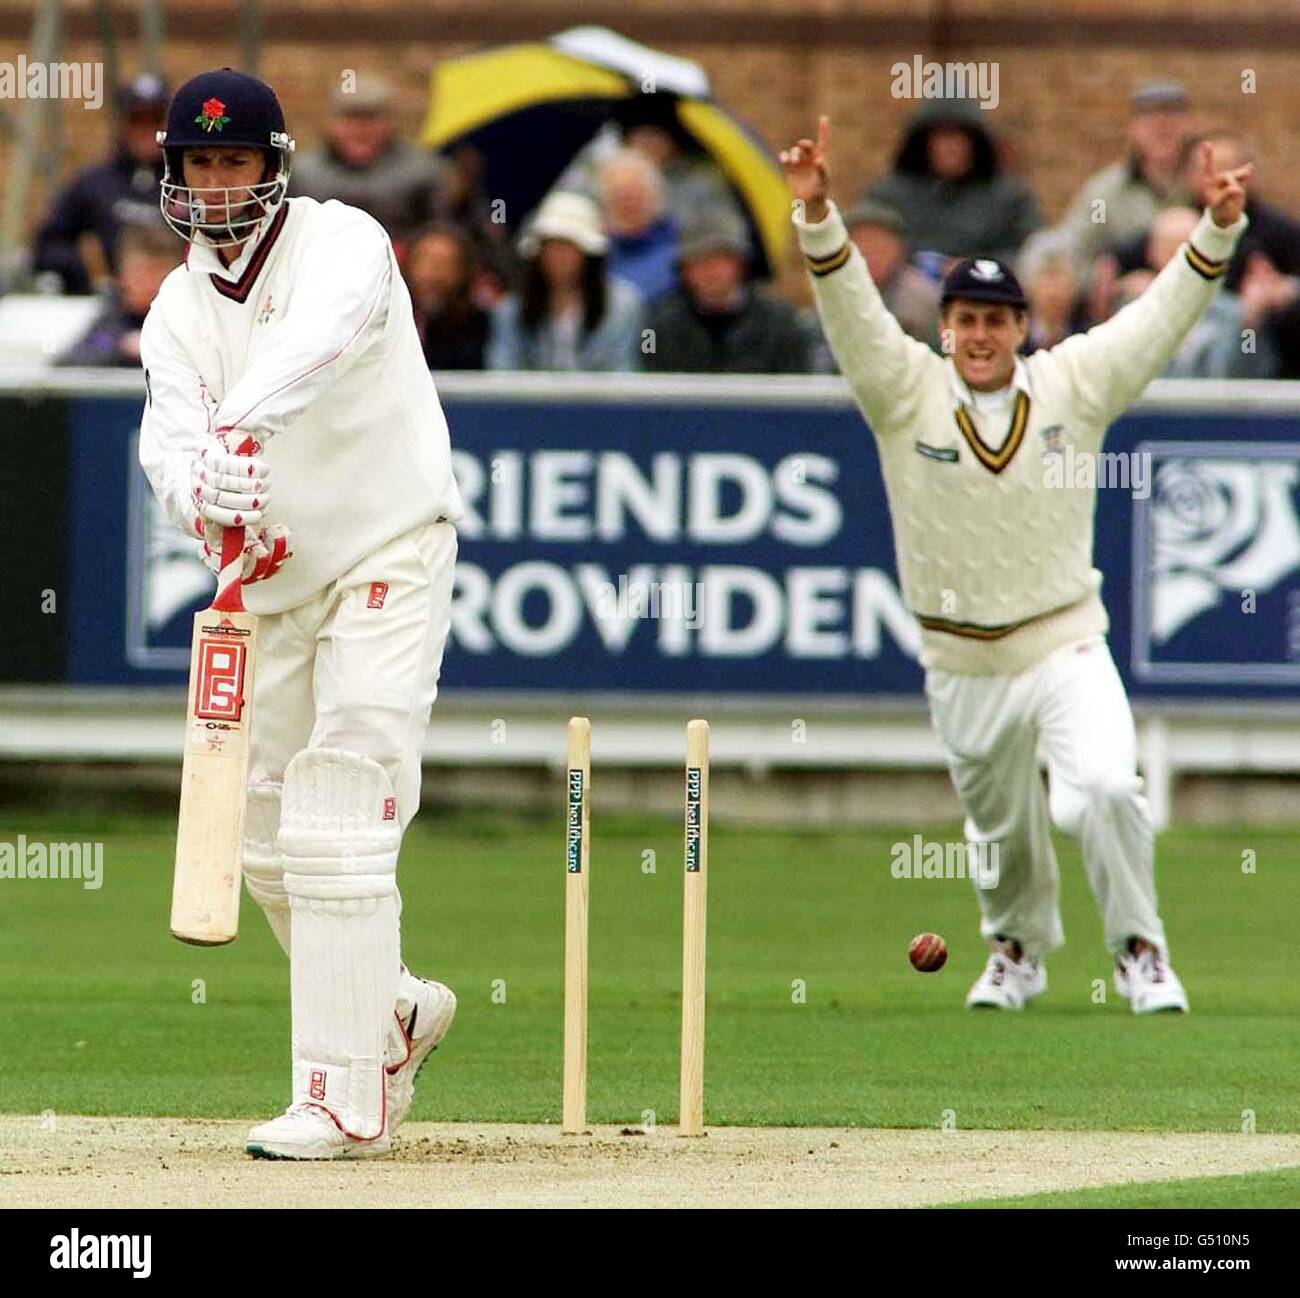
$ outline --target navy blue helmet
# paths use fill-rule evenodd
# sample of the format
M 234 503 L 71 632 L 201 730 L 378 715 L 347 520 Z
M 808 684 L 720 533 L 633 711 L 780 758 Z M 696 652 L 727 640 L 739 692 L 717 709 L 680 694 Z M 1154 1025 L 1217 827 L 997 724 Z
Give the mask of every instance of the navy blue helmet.
M 168 111 L 166 129 L 157 135 L 166 159 L 160 206 L 166 222 L 184 239 L 216 246 L 234 246 L 258 236 L 285 199 L 294 141 L 285 129 L 283 112 L 272 87 L 247 74 L 225 68 L 196 76 L 177 89 Z M 184 181 L 183 156 L 185 149 L 239 147 L 258 150 L 268 160 L 261 182 L 240 188 L 190 188 Z

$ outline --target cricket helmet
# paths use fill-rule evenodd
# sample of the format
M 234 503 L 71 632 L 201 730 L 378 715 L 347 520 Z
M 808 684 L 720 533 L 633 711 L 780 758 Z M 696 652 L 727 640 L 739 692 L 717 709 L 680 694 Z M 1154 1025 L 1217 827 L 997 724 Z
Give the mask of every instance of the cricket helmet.
M 159 204 L 166 223 L 186 241 L 214 246 L 234 246 L 259 237 L 284 201 L 295 142 L 285 129 L 283 112 L 272 87 L 247 74 L 226 68 L 197 75 L 179 88 L 171 100 L 165 129 L 157 134 L 166 160 Z M 256 149 L 267 158 L 263 181 L 239 188 L 192 188 L 184 184 L 183 155 L 186 148 L 234 147 Z M 222 220 L 211 219 L 212 212 L 223 213 Z

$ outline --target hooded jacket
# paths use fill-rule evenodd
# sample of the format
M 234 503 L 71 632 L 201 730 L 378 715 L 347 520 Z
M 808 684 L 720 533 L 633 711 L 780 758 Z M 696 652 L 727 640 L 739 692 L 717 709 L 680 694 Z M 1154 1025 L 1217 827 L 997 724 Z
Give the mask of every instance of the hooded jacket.
M 1021 179 L 1002 173 L 992 136 L 984 121 L 984 111 L 968 100 L 930 100 L 912 117 L 904 135 L 891 172 L 865 190 L 864 198 L 894 207 L 905 219 L 908 244 L 916 249 L 934 251 L 958 258 L 982 256 L 1011 261 L 1023 242 L 1043 222 L 1033 193 Z M 945 179 L 931 173 L 927 152 L 927 137 L 933 129 L 949 124 L 965 130 L 973 145 L 972 170 L 962 179 Z

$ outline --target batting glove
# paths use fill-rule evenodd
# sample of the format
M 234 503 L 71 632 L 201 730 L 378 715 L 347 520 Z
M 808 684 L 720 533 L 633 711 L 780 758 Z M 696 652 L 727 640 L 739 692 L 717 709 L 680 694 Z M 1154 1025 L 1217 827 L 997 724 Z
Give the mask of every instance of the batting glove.
M 292 553 L 289 547 L 289 532 L 286 527 L 277 525 L 265 527 L 245 527 L 240 580 L 246 584 L 267 579 L 275 574 Z M 205 564 L 215 573 L 220 571 L 221 563 L 223 527 L 213 524 L 203 524 L 202 519 L 196 519 L 196 527 L 204 539 L 202 554 Z
M 264 519 L 269 488 L 270 465 L 258 456 L 262 446 L 254 441 L 252 454 L 237 455 L 234 450 L 248 439 L 241 433 L 219 433 L 212 437 L 192 461 L 191 472 L 192 497 L 197 516 L 204 524 L 221 527 L 256 526 Z

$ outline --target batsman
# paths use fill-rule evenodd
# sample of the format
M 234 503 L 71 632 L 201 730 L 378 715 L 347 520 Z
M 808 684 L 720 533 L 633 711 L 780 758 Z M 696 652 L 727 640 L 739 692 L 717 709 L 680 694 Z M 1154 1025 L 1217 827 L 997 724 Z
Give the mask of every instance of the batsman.
M 421 746 L 436 692 L 449 621 L 460 502 L 451 467 L 448 431 L 388 236 L 371 216 L 338 202 L 285 197 L 293 148 L 274 90 L 252 77 L 225 68 L 196 76 L 175 92 L 166 123 L 161 207 L 165 220 L 189 245 L 185 262 L 168 276 L 148 315 L 140 342 L 147 387 L 139 457 L 159 501 L 218 569 L 224 529 L 240 529 L 245 606 L 259 619 L 244 845 L 244 880 L 290 960 L 292 1097 L 286 1112 L 252 1130 L 246 1148 L 257 1158 L 322 1159 L 383 1153 L 411 1105 L 416 1070 L 449 1029 L 457 1001 L 447 986 L 412 975 L 401 961 L 396 870 L 403 833 L 419 805 Z
M 1099 452 L 1106 429 L 1162 370 L 1207 307 L 1244 229 L 1246 167 L 1216 175 L 1197 229 L 1141 297 L 1103 324 L 1026 358 L 1017 354 L 1027 332 L 1026 300 L 1011 270 L 992 257 L 959 261 L 948 269 L 942 286 L 943 357 L 907 335 L 887 310 L 830 197 L 829 120 L 820 118 L 817 141 L 802 139 L 781 155 L 795 202 L 794 218 L 825 333 L 879 448 L 904 599 L 920 624 L 926 698 L 964 811 L 967 843 L 998 846 L 997 886 L 977 886 L 982 932 L 992 950 L 966 1004 L 1017 1010 L 1047 989 L 1045 957 L 1064 942 L 1051 826 L 1077 836 L 1115 966 L 1115 987 L 1137 1013 L 1187 1010 L 1187 996 L 1170 963 L 1168 942 L 1157 904 L 1152 827 L 1138 772 L 1132 712 L 1106 642 L 1108 623 L 1092 558 L 1096 473 L 1065 484 L 1048 466 L 1071 447 L 1075 463 Z M 1047 763 L 1048 793 L 1039 775 L 1039 758 Z

